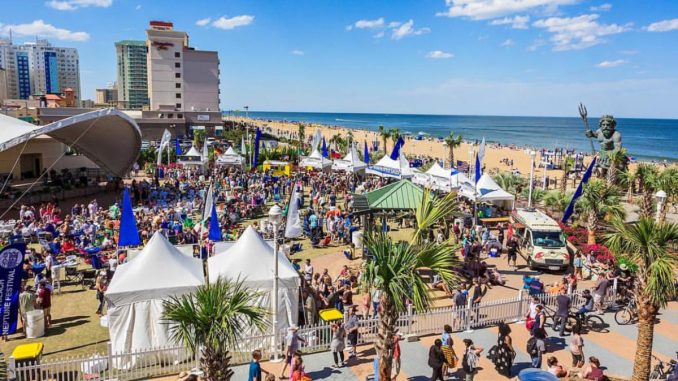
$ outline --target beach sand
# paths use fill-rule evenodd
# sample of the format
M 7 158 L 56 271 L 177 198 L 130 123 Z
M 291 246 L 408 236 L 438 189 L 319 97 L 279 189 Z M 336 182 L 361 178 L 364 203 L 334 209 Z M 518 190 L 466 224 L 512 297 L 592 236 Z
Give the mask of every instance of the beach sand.
M 513 169 L 518 170 L 523 178 L 529 178 L 530 164 L 529 148 L 523 148 L 502 146 L 487 143 L 484 160 L 485 172 L 503 172 L 510 171 L 511 167 L 503 163 L 503 159 L 513 160 Z M 449 150 L 443 143 L 434 139 L 417 140 L 412 137 L 405 140 L 403 151 L 409 159 L 416 157 L 427 156 L 433 158 L 445 160 L 445 167 L 449 168 Z M 380 149 L 382 149 L 383 141 L 377 132 L 316 124 L 306 124 L 305 131 L 306 139 L 319 129 L 327 142 L 334 135 L 339 134 L 345 137 L 350 130 L 353 134 L 353 138 L 358 144 L 361 153 L 364 140 L 371 146 L 371 142 L 376 140 L 380 142 Z M 296 123 L 280 121 L 271 121 L 252 119 L 228 117 L 227 120 L 245 122 L 262 127 L 270 127 L 275 135 L 278 130 L 295 134 L 299 131 Z M 479 145 L 474 145 L 464 141 L 460 146 L 454 149 L 454 159 L 464 161 L 475 160 L 475 154 L 479 150 Z M 562 170 L 547 170 L 547 176 L 551 179 L 555 178 L 559 182 L 562 176 Z M 544 171 L 543 167 L 535 167 L 534 177 L 537 182 L 541 182 Z M 387 143 L 387 152 L 391 152 L 394 143 L 389 139 Z M 583 164 L 588 165 L 593 157 L 586 156 Z M 537 164 L 541 161 L 541 156 L 538 150 L 535 160 Z M 569 189 L 574 188 L 570 179 L 567 185 Z

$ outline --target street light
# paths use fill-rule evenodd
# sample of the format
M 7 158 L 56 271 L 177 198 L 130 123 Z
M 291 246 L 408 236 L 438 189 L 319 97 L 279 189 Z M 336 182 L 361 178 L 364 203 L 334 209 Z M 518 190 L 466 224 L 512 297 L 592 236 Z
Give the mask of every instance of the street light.
M 533 187 L 534 167 L 534 163 L 536 155 L 536 152 L 532 149 L 529 154 L 531 159 L 530 175 L 529 182 L 528 204 L 529 209 L 532 205 L 532 191 Z
M 545 190 L 547 189 L 546 179 L 547 175 L 547 163 L 545 160 L 544 155 L 542 155 L 541 158 L 541 163 L 543 166 L 543 179 L 542 189 Z
M 665 191 L 661 190 L 660 190 L 654 195 L 657 201 L 657 208 L 655 220 L 657 224 L 658 222 L 659 224 L 661 215 L 661 210 L 666 199 L 667 199 L 667 195 Z
M 277 327 L 278 320 L 279 300 L 278 285 L 279 281 L 278 268 L 278 253 L 279 249 L 278 244 L 278 228 L 282 220 L 282 208 L 275 203 L 269 210 L 268 214 L 269 220 L 272 223 L 274 231 L 274 251 L 273 255 L 274 261 L 274 277 L 272 294 L 273 293 L 273 337 L 272 343 L 274 356 L 273 360 L 278 362 L 278 346 L 277 341 L 278 336 Z

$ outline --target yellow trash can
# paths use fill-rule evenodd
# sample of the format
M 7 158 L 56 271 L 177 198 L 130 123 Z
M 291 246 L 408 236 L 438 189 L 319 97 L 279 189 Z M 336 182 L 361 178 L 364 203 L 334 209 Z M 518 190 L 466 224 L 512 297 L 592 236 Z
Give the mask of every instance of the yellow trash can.
M 39 365 L 41 358 L 44 346 L 42 342 L 31 343 L 19 345 L 12 351 L 12 358 L 14 359 L 16 367 L 35 365 Z M 28 374 L 23 372 L 20 374 L 15 374 L 16 380 L 19 381 L 25 379 L 35 380 L 39 378 L 39 372 L 36 369 Z

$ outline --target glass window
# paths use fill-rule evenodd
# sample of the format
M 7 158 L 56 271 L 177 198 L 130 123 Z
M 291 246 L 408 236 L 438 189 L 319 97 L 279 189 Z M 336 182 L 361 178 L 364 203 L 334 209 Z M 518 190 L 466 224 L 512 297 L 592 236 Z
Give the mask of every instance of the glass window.
M 560 232 L 553 232 L 533 231 L 533 241 L 535 246 L 550 247 L 563 247 L 566 245 L 564 235 Z

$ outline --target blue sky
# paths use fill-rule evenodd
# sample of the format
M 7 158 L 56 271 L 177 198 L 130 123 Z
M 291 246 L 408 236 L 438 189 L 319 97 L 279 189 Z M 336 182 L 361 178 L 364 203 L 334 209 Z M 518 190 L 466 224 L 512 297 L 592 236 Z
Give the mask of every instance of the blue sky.
M 244 0 L 230 1 L 52 0 L 1 1 L 0 34 L 5 35 L 11 27 L 15 42 L 35 39 L 36 33 L 51 40 L 52 44 L 79 48 L 81 64 L 81 86 L 85 98 L 93 98 L 95 89 L 115 80 L 115 40 L 144 38 L 149 19 L 173 21 L 176 29 L 189 32 L 191 44 L 200 49 L 219 51 L 221 66 L 221 101 L 223 110 L 239 109 L 248 104 L 251 110 L 459 114 L 474 115 L 527 115 L 574 116 L 579 100 L 587 104 L 591 115 L 609 113 L 623 117 L 678 118 L 678 0 L 517 0 L 321 1 Z

